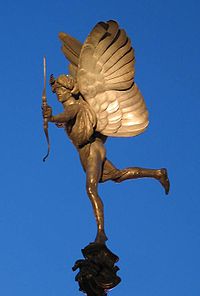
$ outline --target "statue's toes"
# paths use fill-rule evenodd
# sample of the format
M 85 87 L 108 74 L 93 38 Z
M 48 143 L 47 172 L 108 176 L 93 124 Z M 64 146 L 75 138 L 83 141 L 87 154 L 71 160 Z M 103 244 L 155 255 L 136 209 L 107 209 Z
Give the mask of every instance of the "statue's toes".
M 167 170 L 164 168 L 163 168 L 160 170 L 161 174 L 160 178 L 159 180 L 161 184 L 164 188 L 165 189 L 165 193 L 168 194 L 169 192 L 170 186 L 170 182 L 168 176 Z

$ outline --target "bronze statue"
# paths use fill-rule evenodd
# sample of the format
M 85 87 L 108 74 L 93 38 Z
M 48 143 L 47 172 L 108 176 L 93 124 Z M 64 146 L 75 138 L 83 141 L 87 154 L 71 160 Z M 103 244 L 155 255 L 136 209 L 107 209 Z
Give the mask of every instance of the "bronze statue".
M 103 204 L 98 192 L 98 184 L 110 180 L 118 183 L 126 180 L 147 177 L 153 178 L 159 181 L 164 188 L 167 195 L 169 191 L 169 182 L 166 169 L 150 169 L 135 167 L 126 168 L 121 170 L 116 168 L 106 157 L 106 152 L 104 144 L 108 136 L 115 137 L 126 137 L 135 136 L 145 131 L 148 125 L 148 112 L 146 108 L 144 100 L 134 80 L 134 68 L 135 58 L 133 49 L 125 31 L 121 29 L 116 21 L 111 20 L 107 22 L 99 22 L 93 29 L 85 41 L 83 46 L 79 41 L 65 33 L 60 33 L 59 36 L 62 42 L 62 50 L 67 59 L 70 61 L 69 70 L 70 75 L 60 75 L 56 80 L 51 74 L 50 83 L 53 93 L 56 93 L 58 101 L 62 103 L 64 111 L 57 115 L 52 115 L 52 109 L 46 104 L 43 105 L 43 115 L 45 119 L 45 128 L 47 128 L 48 122 L 53 122 L 59 127 L 63 127 L 71 141 L 75 146 L 79 154 L 82 166 L 86 174 L 86 183 L 87 193 L 93 207 L 97 225 L 97 232 L 95 243 L 104 244 L 107 239 L 104 228 L 104 217 Z

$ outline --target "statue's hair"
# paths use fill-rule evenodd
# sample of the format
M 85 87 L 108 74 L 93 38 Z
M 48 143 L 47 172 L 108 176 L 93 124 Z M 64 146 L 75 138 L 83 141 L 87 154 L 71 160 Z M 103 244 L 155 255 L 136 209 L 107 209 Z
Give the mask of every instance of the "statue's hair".
M 73 89 L 74 83 L 74 78 L 73 80 L 72 76 L 68 75 L 63 75 L 65 74 L 61 75 L 58 77 L 56 82 L 62 86 L 67 87 L 65 88 Z
M 52 73 L 50 76 L 50 81 L 49 82 L 51 86 L 53 86 L 55 82 L 55 79 Z
M 54 92 L 56 88 L 60 86 L 65 87 L 67 89 L 68 89 L 72 90 L 74 86 L 74 80 L 72 76 L 63 74 L 61 75 L 56 79 L 54 78 L 53 74 L 51 74 L 50 79 L 50 84 L 52 88 L 52 89 Z

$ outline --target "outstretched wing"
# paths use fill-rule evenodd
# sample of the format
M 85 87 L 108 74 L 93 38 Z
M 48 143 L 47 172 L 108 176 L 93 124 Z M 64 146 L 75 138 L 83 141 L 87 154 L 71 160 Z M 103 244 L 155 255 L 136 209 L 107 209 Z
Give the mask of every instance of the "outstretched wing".
M 61 32 L 60 34 L 59 32 L 59 37 L 62 43 L 62 48 L 61 48 L 66 58 L 70 61 L 69 68 L 70 75 L 72 75 L 75 79 L 76 77 L 79 60 L 79 58 L 82 46 L 81 42 L 80 42 L 76 39 L 68 34 Z
M 124 30 L 119 28 L 117 22 L 113 21 L 108 21 L 107 23 L 101 22 L 96 25 L 87 38 L 81 49 L 77 74 L 77 80 L 79 89 L 85 100 L 88 102 L 95 112 L 97 117 L 97 125 L 96 130 L 105 135 L 118 137 L 134 136 L 143 132 L 148 125 L 148 112 L 146 108 L 144 100 L 137 86 L 134 82 L 134 64 L 135 60 L 134 53 L 131 43 Z

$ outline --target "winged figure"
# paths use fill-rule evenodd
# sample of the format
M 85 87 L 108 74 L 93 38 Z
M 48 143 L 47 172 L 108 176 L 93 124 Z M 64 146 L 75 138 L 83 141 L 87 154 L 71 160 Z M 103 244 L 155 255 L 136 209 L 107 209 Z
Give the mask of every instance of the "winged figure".
M 134 80 L 134 70 L 135 57 L 131 42 L 125 31 L 121 29 L 116 21 L 110 20 L 111 21 L 97 23 L 83 44 L 66 33 L 60 33 L 59 37 L 62 43 L 62 50 L 69 63 L 69 75 L 61 75 L 55 79 L 52 74 L 49 81 L 53 92 L 56 93 L 58 101 L 62 103 L 64 110 L 62 113 L 53 116 L 51 107 L 47 106 L 43 110 L 43 115 L 46 120 L 64 128 L 68 136 L 76 148 L 79 154 L 82 166 L 86 174 L 86 187 L 88 196 L 92 204 L 97 224 L 97 233 L 95 242 L 104 244 L 107 239 L 104 228 L 104 217 L 103 204 L 98 192 L 98 184 L 110 180 L 119 183 L 125 180 L 141 178 L 145 177 L 157 179 L 164 188 L 167 195 L 169 191 L 169 181 L 166 169 L 150 169 L 135 167 L 131 167 L 123 169 L 118 169 L 107 159 L 104 144 L 108 136 L 113 137 L 130 137 L 138 135 L 145 131 L 148 125 L 148 112 L 142 95 Z

